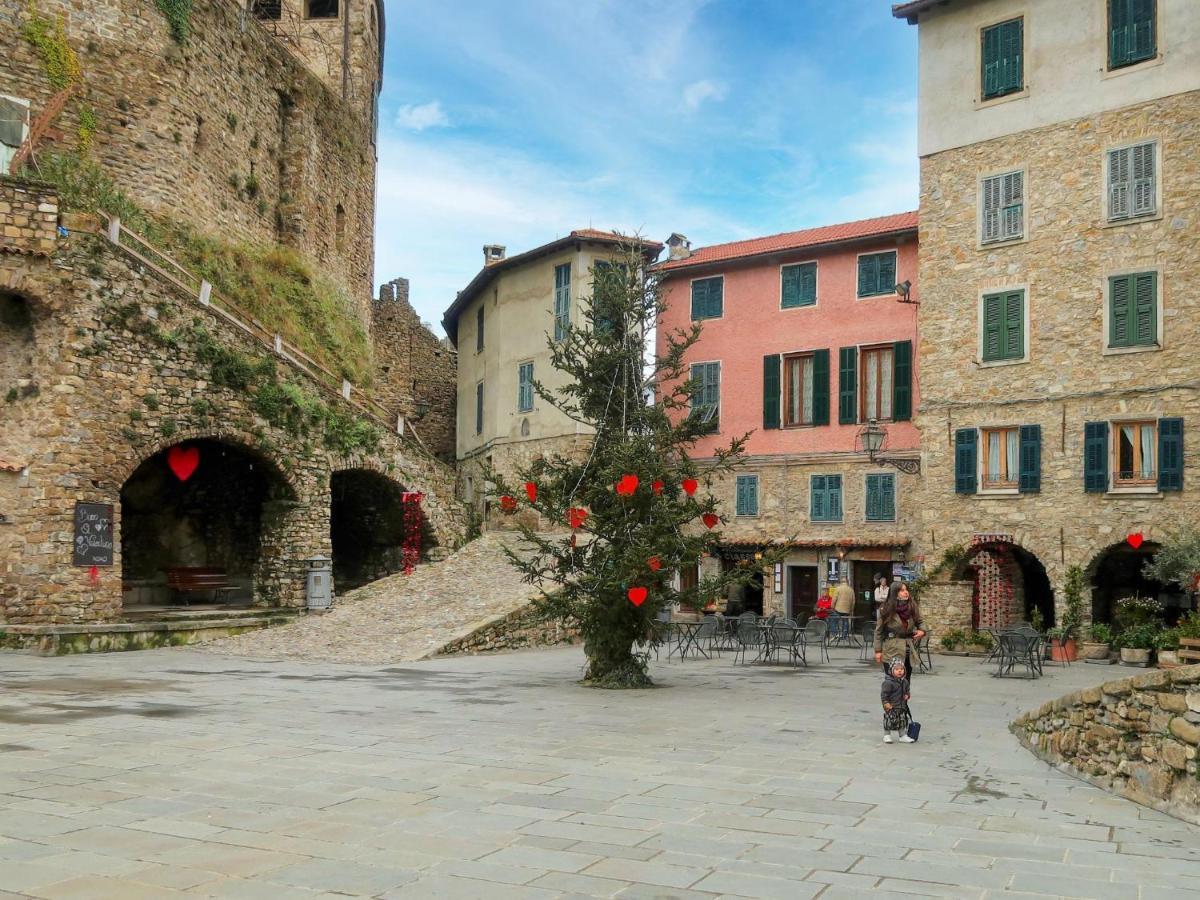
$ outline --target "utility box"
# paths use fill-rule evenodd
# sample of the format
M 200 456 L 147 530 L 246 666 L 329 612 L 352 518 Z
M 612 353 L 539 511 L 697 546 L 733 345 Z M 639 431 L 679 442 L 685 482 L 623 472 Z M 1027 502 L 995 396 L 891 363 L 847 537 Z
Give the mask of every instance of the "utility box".
M 333 591 L 331 558 L 317 555 L 307 559 L 306 607 L 310 610 L 324 610 L 329 608 L 332 604 Z

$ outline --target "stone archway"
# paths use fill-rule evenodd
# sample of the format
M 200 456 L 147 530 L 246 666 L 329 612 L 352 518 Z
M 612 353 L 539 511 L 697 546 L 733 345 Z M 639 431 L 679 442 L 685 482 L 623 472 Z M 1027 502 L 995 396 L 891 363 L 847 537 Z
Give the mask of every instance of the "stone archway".
M 121 522 L 121 573 L 125 607 L 162 605 L 181 598 L 169 585 L 169 573 L 194 573 L 204 569 L 221 575 L 231 589 L 218 592 L 197 591 L 190 599 L 249 603 L 264 596 L 266 583 L 276 578 L 283 547 L 282 532 L 287 509 L 297 504 L 297 493 L 279 468 L 259 451 L 229 439 L 201 437 L 162 448 L 145 459 L 127 476 L 120 490 Z M 174 466 L 172 453 L 178 451 L 180 455 Z
M 0 291 L 0 402 L 12 402 L 27 394 L 31 388 L 30 381 L 34 366 L 35 341 L 34 316 L 29 302 L 21 295 L 7 291 Z
M 1022 621 L 1032 621 L 1036 609 L 1046 627 L 1054 626 L 1056 619 L 1054 593 L 1044 566 L 1034 554 L 1019 544 L 1002 536 L 984 535 L 971 542 L 963 559 L 955 569 L 954 577 L 973 583 L 971 624 L 974 629 L 1000 628 Z
M 402 570 L 404 566 L 404 544 L 407 532 L 403 499 L 406 488 L 390 477 L 370 467 L 335 469 L 330 478 L 330 538 L 335 589 L 340 593 Z M 433 541 L 427 521 L 422 514 L 420 525 L 421 537 L 420 548 L 423 552 Z
M 1154 556 L 1160 546 L 1157 542 L 1145 541 L 1135 548 L 1125 540 L 1100 550 L 1085 569 L 1085 576 L 1091 588 L 1092 604 L 1092 621 L 1111 625 L 1115 622 L 1117 601 L 1125 597 L 1136 595 L 1163 599 L 1168 592 L 1167 587 L 1152 579 L 1147 578 L 1142 572 L 1144 564 Z

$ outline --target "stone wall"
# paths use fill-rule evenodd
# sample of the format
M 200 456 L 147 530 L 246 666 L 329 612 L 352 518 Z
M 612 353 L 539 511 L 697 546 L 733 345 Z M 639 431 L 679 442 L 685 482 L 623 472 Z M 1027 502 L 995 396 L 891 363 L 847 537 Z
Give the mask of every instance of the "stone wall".
M 456 640 L 441 648 L 437 655 L 474 654 L 562 644 L 575 644 L 581 639 L 577 628 L 564 625 L 557 621 L 547 621 L 532 605 L 517 610 L 495 621 L 484 625 L 465 637 Z
M 105 171 L 142 207 L 226 240 L 288 244 L 345 286 L 365 326 L 369 327 L 373 277 L 375 159 L 372 103 L 344 102 L 314 75 L 301 60 L 232 0 L 211 0 L 191 5 L 189 40 L 180 46 L 170 36 L 166 19 L 154 3 L 143 0 L 98 0 L 81 5 L 70 0 L 38 0 L 33 7 L 43 19 L 64 21 L 67 41 L 79 57 L 85 86 L 82 96 L 71 101 L 55 124 L 65 137 L 59 147 L 77 147 L 81 110 L 93 110 L 97 124 L 90 151 Z M 0 93 L 28 100 L 35 119 L 55 92 L 39 53 L 21 35 L 31 7 L 27 0 L 0 0 L 0 32 L 14 36 L 0 56 Z
M 1200 771 L 1197 757 L 1200 744 L 1200 664 L 1169 670 L 1159 670 L 1068 694 L 1019 717 L 1011 726 L 1018 739 L 1041 758 L 1063 770 L 1124 797 L 1200 825 Z
M 0 198 L 0 220 L 3 224 L 0 234 L 0 254 L 24 254 L 48 256 L 55 250 L 58 209 L 58 199 L 52 188 L 35 182 L 13 179 L 9 183 L 9 187 Z
M 578 456 L 587 452 L 591 439 L 588 434 L 538 438 L 521 441 L 497 441 L 459 461 L 460 497 L 473 510 L 473 514 L 482 527 L 489 530 L 512 530 L 522 521 L 539 531 L 563 527 L 563 523 L 548 522 L 524 505 L 519 506 L 519 511 L 511 515 L 503 514 L 499 508 L 498 497 L 491 494 L 491 485 L 483 477 L 489 464 L 493 471 L 505 478 L 519 491 L 521 483 L 518 471 L 529 466 L 538 458 L 547 458 L 557 454 L 568 456 Z
M 918 598 L 926 630 L 931 634 L 934 648 L 939 648 L 938 638 L 952 630 L 968 630 L 972 628 L 974 587 L 973 582 L 953 580 L 932 580 L 924 586 Z
M 923 461 L 914 552 L 933 560 L 949 546 L 969 544 L 974 533 L 1006 533 L 1045 568 L 1061 616 L 1063 575 L 1072 564 L 1085 568 L 1132 531 L 1155 543 L 1200 516 L 1200 362 L 1191 344 L 1200 327 L 1200 243 L 1194 239 L 1200 219 L 1200 94 L 1192 92 L 1129 108 L 1022 132 L 921 159 L 919 358 L 922 399 L 917 415 Z M 1083 482 L 1084 425 L 1089 421 L 1184 417 L 1184 490 L 1175 492 L 1085 494 Z M 956 429 L 1037 424 L 1041 427 L 1041 492 L 1006 495 L 956 495 L 954 442 Z M 1152 137 L 1162 143 L 1161 214 L 1145 221 L 1109 226 L 1104 211 L 1105 148 Z M 1109 274 L 1154 268 L 1161 272 L 1163 346 L 1140 352 L 1106 352 L 1104 298 Z M 1024 285 L 1026 290 L 1028 360 L 1009 365 L 979 365 L 978 309 L 982 292 Z M 979 176 L 1017 167 L 1026 168 L 1026 238 L 1003 246 L 978 247 Z
M 256 381 L 244 389 L 224 386 L 214 376 L 214 362 L 200 353 L 202 333 L 216 346 L 259 362 L 272 351 L 113 247 L 104 237 L 75 233 L 59 242 L 53 258 L 0 255 L 0 292 L 19 296 L 28 307 L 35 349 L 29 380 L 34 389 L 0 405 L 0 539 L 0 622 L 46 624 L 109 621 L 122 609 L 121 490 L 139 466 L 169 446 L 207 438 L 247 455 L 278 490 L 277 502 L 265 506 L 255 583 L 255 599 L 266 605 L 296 605 L 303 602 L 305 559 L 314 554 L 330 555 L 330 481 L 332 472 L 366 468 L 388 478 L 401 488 L 425 492 L 424 510 L 434 536 L 442 545 L 457 545 L 465 533 L 460 508 L 453 496 L 454 473 L 380 425 L 380 450 L 337 451 L 319 434 L 278 416 L 270 420 Z M 115 565 L 99 568 L 93 581 L 86 567 L 72 566 L 73 506 L 79 500 L 114 504 Z M 274 364 L 280 381 L 335 409 L 351 409 L 279 358 Z M 8 197 L 7 182 L 0 182 L 0 196 Z
M 392 412 L 411 420 L 420 439 L 431 452 L 451 464 L 454 460 L 455 445 L 457 353 L 423 324 L 409 301 L 409 284 L 408 279 L 398 278 L 381 286 L 372 311 L 372 337 L 376 369 L 373 387 L 374 397 Z M 417 404 L 424 404 L 426 411 L 417 418 Z

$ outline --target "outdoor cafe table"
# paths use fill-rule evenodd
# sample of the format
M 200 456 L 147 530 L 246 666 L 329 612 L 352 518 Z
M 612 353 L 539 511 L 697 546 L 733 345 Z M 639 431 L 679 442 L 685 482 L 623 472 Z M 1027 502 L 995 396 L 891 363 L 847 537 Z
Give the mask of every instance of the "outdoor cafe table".
M 833 647 L 846 647 L 861 648 L 862 644 L 856 631 L 856 623 L 861 621 L 866 617 L 849 615 L 837 619 L 833 618 L 829 619 L 828 646 Z M 835 633 L 835 627 L 841 627 L 844 623 L 845 633 Z
M 707 659 L 711 658 L 699 641 L 698 633 L 705 622 L 672 621 L 670 624 L 678 638 L 676 646 L 681 659 L 686 657 L 689 650 L 695 650 Z

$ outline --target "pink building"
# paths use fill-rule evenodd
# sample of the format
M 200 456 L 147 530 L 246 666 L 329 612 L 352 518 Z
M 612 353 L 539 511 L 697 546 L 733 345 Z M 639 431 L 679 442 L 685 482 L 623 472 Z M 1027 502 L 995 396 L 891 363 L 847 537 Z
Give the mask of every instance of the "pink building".
M 667 309 L 659 323 L 658 336 L 702 320 L 703 336 L 689 353 L 692 376 L 704 386 L 693 412 L 712 422 L 713 434 L 699 442 L 694 454 L 702 460 L 733 437 L 750 431 L 747 466 L 718 489 L 725 505 L 727 544 L 721 548 L 725 565 L 749 559 L 767 542 L 787 541 L 792 551 L 780 572 L 765 572 L 765 593 L 730 599 L 759 610 L 806 616 L 826 582 L 847 575 L 861 599 L 876 573 L 902 574 L 910 537 L 904 525 L 914 502 L 915 469 L 919 466 L 918 433 L 911 420 L 919 398 L 915 368 L 916 304 L 917 299 L 917 213 L 907 213 L 690 250 L 685 237 L 671 235 L 671 258 L 659 266 Z M 886 432 L 886 447 L 871 460 L 860 433 L 872 419 Z

